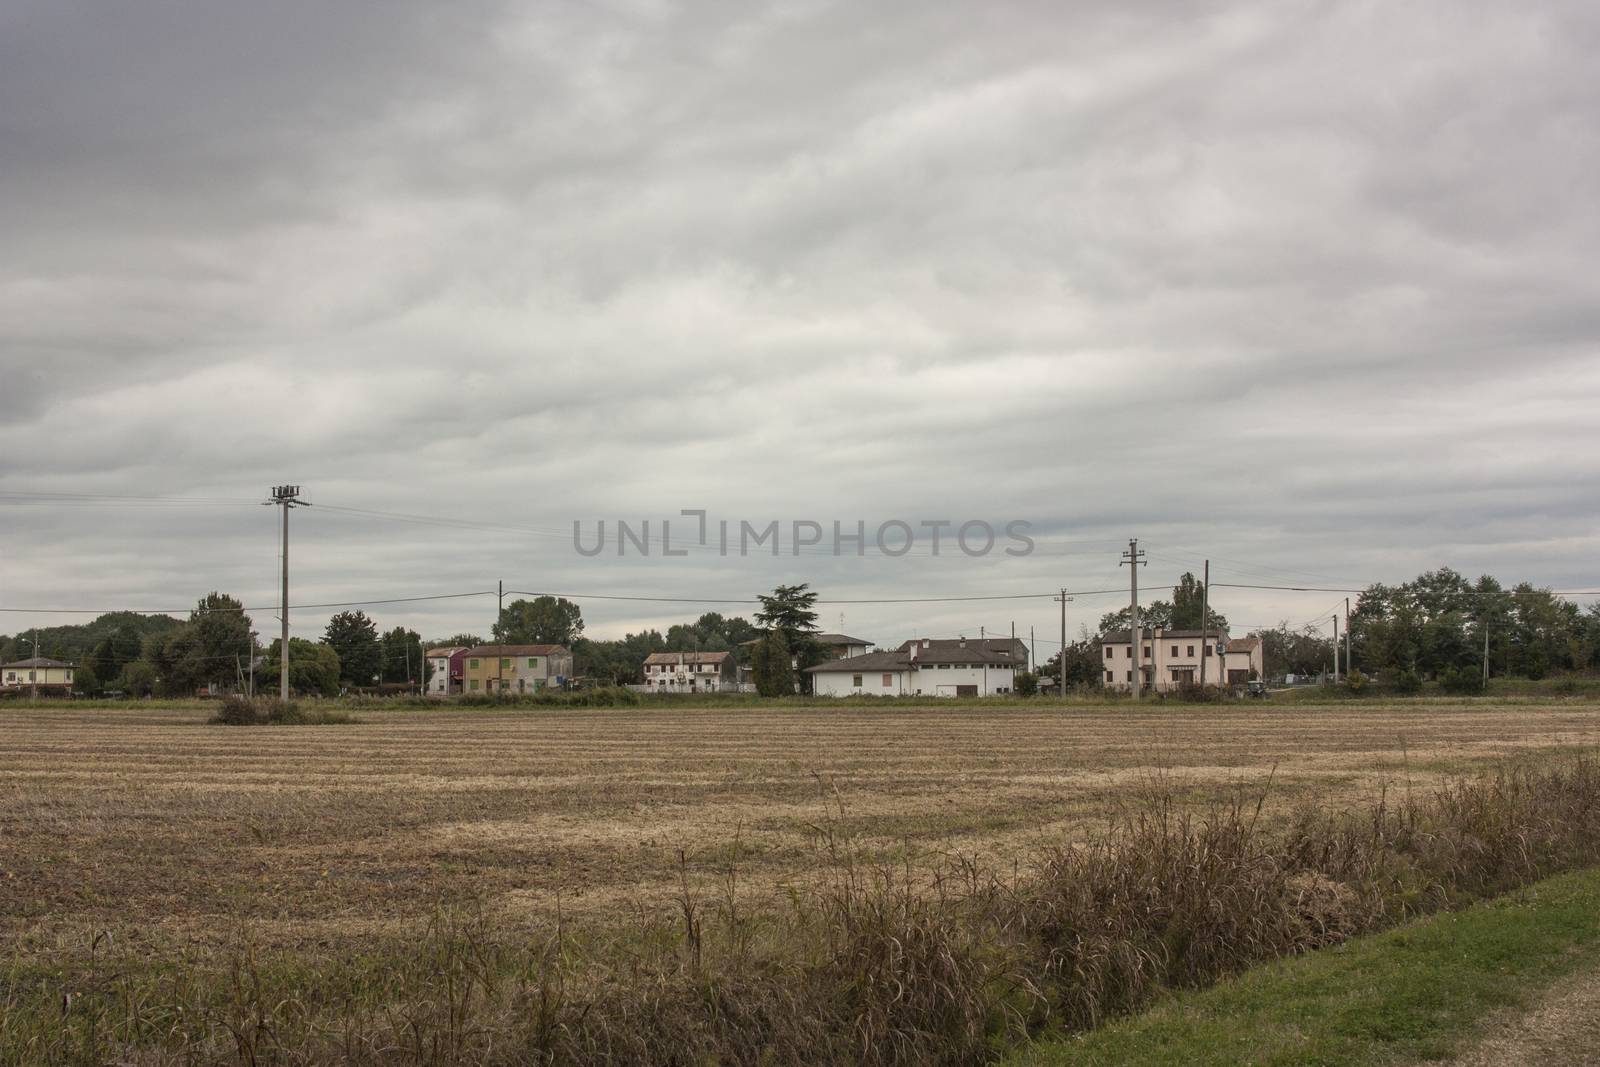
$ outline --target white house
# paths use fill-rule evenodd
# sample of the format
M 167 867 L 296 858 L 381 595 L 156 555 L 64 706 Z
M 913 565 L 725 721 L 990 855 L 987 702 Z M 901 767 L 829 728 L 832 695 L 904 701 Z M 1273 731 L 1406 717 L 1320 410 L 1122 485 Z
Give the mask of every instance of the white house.
M 708 692 L 731 691 L 737 689 L 736 662 L 731 651 L 714 652 L 659 652 L 648 655 L 644 662 L 644 686 L 647 691 L 662 692 Z
M 919 639 L 907 642 L 894 651 L 868 653 L 822 663 L 807 669 L 813 680 L 813 692 L 819 696 L 881 695 L 970 696 L 1012 693 L 1016 666 L 1010 650 L 1000 652 L 983 647 L 979 641 Z
M 1242 685 L 1251 679 L 1264 677 L 1264 647 L 1261 637 L 1252 637 L 1230 640 L 1225 633 L 1192 629 L 1143 629 L 1138 665 L 1143 687 L 1161 691 L 1174 690 L 1185 684 L 1200 684 L 1203 662 L 1206 685 Z M 1103 688 L 1123 691 L 1131 690 L 1134 683 L 1133 644 L 1129 630 L 1111 632 L 1102 638 L 1101 668 Z
M 427 649 L 424 656 L 428 669 L 427 673 L 426 694 L 433 696 L 445 696 L 463 692 L 462 673 L 462 658 L 468 649 L 462 646 Z

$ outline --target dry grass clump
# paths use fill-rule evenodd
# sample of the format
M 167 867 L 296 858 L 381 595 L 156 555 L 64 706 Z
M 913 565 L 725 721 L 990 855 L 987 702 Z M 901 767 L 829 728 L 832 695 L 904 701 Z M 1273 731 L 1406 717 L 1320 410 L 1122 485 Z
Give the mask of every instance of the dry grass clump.
M 360 721 L 345 711 L 324 707 L 307 707 L 273 698 L 257 698 L 253 700 L 237 695 L 230 695 L 223 700 L 217 711 L 208 721 L 214 725 L 248 726 L 257 725 L 320 725 L 353 723 Z
M 0 1063 L 68 1062 L 213 1063 L 784 1065 L 793 1064 L 980 1064 L 1029 1033 L 1087 1028 L 1144 1004 L 1163 989 L 1204 985 L 1263 960 L 1316 949 L 1403 918 L 1514 888 L 1562 870 L 1600 862 L 1600 768 L 1583 756 L 1545 766 L 1515 765 L 1449 781 L 1436 791 L 1341 814 L 1305 809 L 1285 827 L 1262 821 L 1262 797 L 1243 796 L 1196 815 L 1161 792 L 1080 842 L 1049 848 L 1029 871 L 998 871 L 958 855 L 933 870 L 864 862 L 832 823 L 818 827 L 822 881 L 789 890 L 785 908 L 751 912 L 742 907 L 735 861 L 719 893 L 696 892 L 685 869 L 674 908 L 643 912 L 632 926 L 604 937 L 575 935 L 560 924 L 543 938 L 508 938 L 478 909 L 443 910 L 412 944 L 365 956 L 262 953 L 243 946 L 225 973 L 176 965 L 155 976 L 68 976 L 16 969 L 0 978 Z M 93 991 L 61 1011 L 62 982 Z

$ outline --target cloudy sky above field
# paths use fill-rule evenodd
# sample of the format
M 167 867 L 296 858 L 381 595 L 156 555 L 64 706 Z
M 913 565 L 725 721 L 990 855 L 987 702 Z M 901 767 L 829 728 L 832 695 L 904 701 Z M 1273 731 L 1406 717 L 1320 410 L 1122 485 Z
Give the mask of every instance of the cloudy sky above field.
M 1141 583 L 1161 588 L 1209 555 L 1215 582 L 1338 585 L 1402 579 L 1439 564 L 1569 589 L 1594 589 L 1600 536 L 1600 270 L 1600 9 L 1589 3 L 706 3 L 89 3 L 0 0 L 0 607 L 177 607 L 216 587 L 263 605 L 275 600 L 276 514 L 255 504 L 271 484 L 297 481 L 317 506 L 294 515 L 295 600 L 311 603 L 507 588 L 672 597 L 743 597 L 781 581 L 811 580 L 830 600 L 992 595 L 1121 586 L 1116 554 L 1135 535 L 1151 553 Z M 732 520 L 1029 520 L 1038 549 L 1025 559 L 918 550 L 905 557 L 585 558 L 572 551 L 571 522 L 676 518 L 683 507 Z M 826 607 L 823 623 L 876 639 L 1057 623 L 1048 600 Z M 1336 595 L 1231 589 L 1218 603 L 1241 626 L 1321 616 Z M 482 599 L 372 608 L 380 624 L 486 631 L 493 603 Z M 586 601 L 591 632 L 604 636 L 697 613 L 693 605 Z M 1117 605 L 1107 594 L 1074 601 L 1074 625 Z M 0 633 L 69 617 L 0 615 Z M 329 614 L 311 609 L 295 619 L 309 636 Z

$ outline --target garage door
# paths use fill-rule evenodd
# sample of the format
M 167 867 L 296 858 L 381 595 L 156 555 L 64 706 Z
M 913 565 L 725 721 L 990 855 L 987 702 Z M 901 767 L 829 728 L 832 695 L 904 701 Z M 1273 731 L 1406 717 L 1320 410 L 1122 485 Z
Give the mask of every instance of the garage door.
M 974 696 L 978 695 L 978 685 L 956 685 L 956 695 L 959 697 Z

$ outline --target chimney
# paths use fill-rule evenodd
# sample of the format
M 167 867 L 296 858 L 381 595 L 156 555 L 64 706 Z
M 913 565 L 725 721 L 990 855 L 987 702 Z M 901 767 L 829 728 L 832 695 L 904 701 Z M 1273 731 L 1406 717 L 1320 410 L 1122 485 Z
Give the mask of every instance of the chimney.
M 908 644 L 909 658 L 912 663 L 916 662 L 918 658 L 919 641 L 914 639 Z

